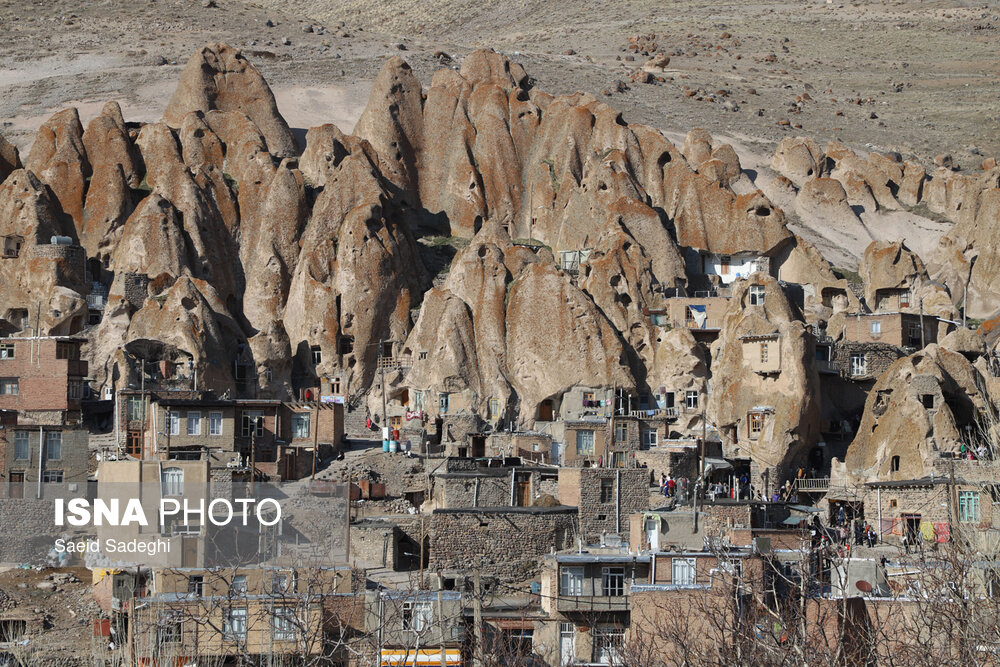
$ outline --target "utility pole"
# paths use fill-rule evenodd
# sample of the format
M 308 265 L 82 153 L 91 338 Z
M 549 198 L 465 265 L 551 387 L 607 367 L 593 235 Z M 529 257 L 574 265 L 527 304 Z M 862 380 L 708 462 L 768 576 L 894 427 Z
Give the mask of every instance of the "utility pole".
M 147 416 L 147 410 L 145 388 L 145 358 L 141 359 L 141 399 L 142 421 L 141 433 L 139 445 L 139 456 L 140 460 L 144 460 L 145 446 L 145 436 Z
M 442 667 L 446 667 L 447 663 L 446 659 L 445 636 L 445 620 L 443 604 L 443 596 L 442 592 L 443 586 L 443 580 L 440 570 L 437 573 L 437 596 L 439 624 L 441 632 L 440 651 L 440 663 Z
M 387 406 L 385 388 L 385 364 L 382 360 L 384 345 L 384 339 L 380 339 L 378 356 L 381 379 L 382 414 L 382 427 L 384 428 L 388 427 L 387 418 Z
M 921 348 L 923 349 L 925 346 L 924 315 L 922 304 L 922 297 L 919 302 L 920 332 Z
M 474 663 L 474 667 L 482 667 L 483 663 L 483 647 L 482 624 L 482 596 L 480 574 L 479 568 L 474 571 L 474 634 L 475 640 Z
M 313 429 L 313 448 L 312 465 L 311 480 L 315 480 L 318 452 L 319 411 L 319 395 L 317 391 L 314 401 L 314 406 L 313 415 L 315 424 L 311 425 Z

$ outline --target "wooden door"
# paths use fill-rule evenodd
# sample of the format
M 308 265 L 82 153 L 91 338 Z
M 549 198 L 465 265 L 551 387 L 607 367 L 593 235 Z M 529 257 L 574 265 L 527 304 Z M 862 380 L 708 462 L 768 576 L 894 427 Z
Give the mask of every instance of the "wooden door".
M 23 498 L 24 488 L 24 472 L 11 472 L 9 480 L 9 498 Z
M 530 484 L 530 480 L 517 480 L 517 506 L 522 507 L 527 507 L 531 505 Z

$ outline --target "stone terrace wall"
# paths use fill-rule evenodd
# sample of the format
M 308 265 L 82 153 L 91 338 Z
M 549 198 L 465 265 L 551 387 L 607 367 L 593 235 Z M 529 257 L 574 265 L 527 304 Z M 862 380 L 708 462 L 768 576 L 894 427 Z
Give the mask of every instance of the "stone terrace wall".
M 576 509 L 568 507 L 547 508 L 488 509 L 468 510 L 436 510 L 431 517 L 430 542 L 430 570 L 479 570 L 485 575 L 496 576 L 508 581 L 520 581 L 531 577 L 540 568 L 542 557 L 546 554 L 573 546 L 575 542 Z

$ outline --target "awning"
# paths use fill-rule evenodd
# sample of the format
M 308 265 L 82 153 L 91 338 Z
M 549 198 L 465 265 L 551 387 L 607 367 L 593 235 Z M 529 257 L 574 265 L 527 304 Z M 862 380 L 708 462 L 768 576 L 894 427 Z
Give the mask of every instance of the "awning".
M 804 522 L 809 522 L 808 518 L 800 516 L 798 517 L 790 517 L 786 519 L 781 522 L 782 524 L 791 525 L 798 525 Z
M 801 512 L 810 513 L 821 513 L 824 511 L 821 509 L 809 506 L 793 504 L 787 506 L 789 509 Z
M 381 667 L 394 667 L 398 665 L 419 665 L 443 667 L 441 661 L 441 649 L 397 650 L 389 650 L 383 649 L 381 655 Z M 461 665 L 461 654 L 459 649 L 444 649 L 446 665 Z
M 706 473 L 712 472 L 718 470 L 727 470 L 733 468 L 732 464 L 725 460 L 720 458 L 706 457 L 705 460 L 705 467 Z

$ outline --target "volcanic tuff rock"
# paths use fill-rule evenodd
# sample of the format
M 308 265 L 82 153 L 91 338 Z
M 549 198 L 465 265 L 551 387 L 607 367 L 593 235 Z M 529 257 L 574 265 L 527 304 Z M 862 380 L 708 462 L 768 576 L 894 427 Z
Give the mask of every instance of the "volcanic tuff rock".
M 909 305 L 897 308 L 904 312 L 921 312 L 949 319 L 956 317 L 950 295 L 944 285 L 931 282 L 922 260 L 901 242 L 878 241 L 870 244 L 866 249 L 858 271 L 865 284 L 865 299 L 870 308 L 874 309 L 878 307 L 877 295 L 879 290 L 896 289 L 907 289 L 910 293 Z
M 855 483 L 879 479 L 915 479 L 930 475 L 933 470 L 932 463 L 943 452 L 957 452 L 964 437 L 964 426 L 975 423 L 985 409 L 988 400 L 995 402 L 997 395 L 986 396 L 980 390 L 989 386 L 987 370 L 974 365 L 962 354 L 937 345 L 931 345 L 921 351 L 895 361 L 880 377 L 868 395 L 861 423 L 845 457 L 847 472 Z M 898 457 L 898 471 L 891 471 L 894 457 Z M 934 407 L 925 407 L 925 400 L 930 401 Z
M 806 451 L 819 435 L 820 401 L 813 337 L 775 279 L 756 273 L 750 280 L 737 284 L 718 339 L 712 346 L 713 370 L 713 390 L 707 406 L 708 420 L 719 429 L 726 456 L 751 457 L 760 465 L 759 475 L 767 468 L 771 480 L 779 479 L 796 464 L 802 462 Z M 778 335 L 769 345 L 769 353 L 778 356 L 778 372 L 761 373 L 753 369 L 755 347 L 748 353 L 743 350 L 746 336 Z M 768 413 L 764 419 L 764 428 L 755 440 L 747 436 L 747 414 L 756 407 Z M 764 305 L 750 305 L 749 287 L 756 284 L 764 287 Z
M 65 213 L 71 216 L 78 226 L 82 220 L 87 178 L 91 173 L 83 140 L 83 130 L 76 108 L 69 108 L 56 113 L 43 123 L 39 130 L 24 167 L 33 172 L 52 189 Z
M 179 84 L 164 114 L 165 123 L 178 129 L 188 113 L 196 110 L 206 112 L 213 110 L 228 111 L 236 110 L 246 114 L 260 129 L 266 139 L 268 151 L 277 156 L 292 156 L 298 154 L 299 149 L 287 124 L 278 112 L 273 94 L 259 71 L 248 62 L 241 51 L 222 43 L 204 46 L 189 60 L 182 73 Z
M 17 147 L 10 143 L 0 134 L 0 183 L 12 172 L 22 167 L 19 154 Z

